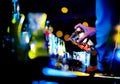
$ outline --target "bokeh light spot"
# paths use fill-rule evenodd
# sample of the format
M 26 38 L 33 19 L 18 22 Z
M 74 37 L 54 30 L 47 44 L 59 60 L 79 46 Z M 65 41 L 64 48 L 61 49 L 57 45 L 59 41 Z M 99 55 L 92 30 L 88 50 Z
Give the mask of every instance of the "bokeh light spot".
M 56 36 L 58 37 L 62 37 L 63 36 L 63 32 L 59 30 L 56 32 Z
M 52 26 L 49 27 L 50 32 L 54 32 L 52 31 L 54 30 Z
M 87 22 L 85 22 L 81 23 L 85 26 L 89 26 Z
M 16 20 L 14 19 L 12 19 L 12 23 L 15 24 L 16 22 Z
M 68 8 L 66 7 L 62 7 L 61 10 L 62 13 L 68 13 Z
M 69 36 L 71 35 L 67 34 L 65 36 L 64 34 L 64 39 L 65 41 L 69 41 Z

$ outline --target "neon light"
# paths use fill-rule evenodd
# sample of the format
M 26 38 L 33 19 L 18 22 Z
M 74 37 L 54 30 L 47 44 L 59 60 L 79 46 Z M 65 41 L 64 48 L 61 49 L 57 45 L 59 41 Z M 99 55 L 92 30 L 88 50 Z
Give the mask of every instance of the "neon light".
M 40 83 L 38 84 L 60 84 L 57 82 L 55 82 L 42 80 L 38 82 Z
M 52 76 L 65 77 L 78 77 L 76 75 L 71 72 L 68 72 L 55 69 L 44 67 L 46 68 L 43 68 L 42 72 L 43 74 L 48 76 Z

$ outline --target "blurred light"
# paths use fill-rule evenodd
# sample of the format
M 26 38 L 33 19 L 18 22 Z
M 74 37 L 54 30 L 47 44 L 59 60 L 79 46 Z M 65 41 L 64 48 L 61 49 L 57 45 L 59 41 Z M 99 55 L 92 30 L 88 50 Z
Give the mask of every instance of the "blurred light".
M 3 49 L 5 46 L 5 44 L 3 42 L 2 45 Z
M 12 21 L 13 24 L 17 23 L 16 22 L 15 18 L 13 18 Z
M 90 39 L 87 44 L 91 46 L 94 45 L 94 44 Z
M 14 53 L 16 51 L 13 49 L 11 49 L 11 52 Z
M 69 36 L 71 35 L 67 34 L 64 36 L 64 39 L 65 41 L 69 41 Z
M 80 72 L 74 71 L 73 73 L 78 76 L 89 76 L 91 74 Z
M 22 30 L 22 26 L 25 18 L 24 14 L 21 14 L 21 18 L 19 23 L 18 28 L 17 34 L 18 38 L 20 38 Z M 21 39 L 18 40 L 22 41 L 21 40 Z
M 65 47 L 65 43 L 62 41 L 64 40 L 58 39 L 58 52 L 57 50 L 58 54 L 58 55 L 63 56 L 64 55 Z
M 20 11 L 20 7 L 18 3 L 17 8 L 18 13 Z
M 47 18 L 47 14 L 45 13 L 43 13 L 42 15 L 41 24 L 40 22 L 41 26 L 42 30 L 45 26 L 45 22 Z
M 28 57 L 31 59 L 32 59 L 36 58 L 35 52 L 34 52 L 30 50 L 28 53 Z
M 51 22 L 48 20 L 46 20 L 46 24 L 49 24 Z
M 32 84 L 39 84 L 39 81 L 34 81 L 36 80 L 32 81 Z
M 84 36 L 84 32 L 82 32 L 79 34 L 79 38 L 82 38 Z M 77 42 L 79 41 L 78 39 Z M 86 40 L 85 39 L 85 41 L 86 41 Z
M 9 41 L 10 41 L 10 38 L 7 36 L 3 36 L 4 38 L 4 40 Z
M 57 50 L 55 48 L 53 52 L 54 52 L 54 55 L 57 55 Z
M 37 41 L 36 48 L 42 48 L 44 43 L 42 42 L 38 42 Z
M 71 72 L 68 72 L 55 69 L 44 67 L 42 71 L 43 74 L 49 76 L 62 77 L 78 77 L 76 75 Z
M 52 26 L 49 27 L 50 32 L 54 32 L 52 31 L 54 30 Z
M 18 1 L 19 0 L 12 0 L 13 3 L 14 1 L 14 3 Z
M 22 43 L 24 44 L 29 43 L 30 39 L 30 37 L 28 33 L 29 32 L 22 32 L 21 35 L 21 43 Z
M 46 20 L 45 29 L 48 29 L 50 22 L 49 20 Z
M 36 32 L 37 31 L 40 29 L 42 29 L 42 31 L 45 27 L 47 16 L 47 14 L 45 13 L 29 13 L 28 15 L 28 19 L 29 25 L 28 25 L 31 30 Z
M 81 31 L 81 29 L 79 28 L 77 28 L 77 31 Z
M 49 81 L 43 80 L 39 80 L 41 81 L 37 80 L 39 81 L 35 80 L 34 80 L 33 79 L 32 84 L 60 84 L 57 82 Z
M 38 82 L 40 83 L 38 84 L 60 84 L 57 82 L 55 82 L 42 80 Z
M 66 48 L 65 43 L 63 40 L 62 49 L 63 47 L 63 52 L 66 52 Z
M 62 37 L 63 36 L 63 32 L 59 30 L 56 32 L 56 36 L 58 37 Z
M 120 49 L 118 49 L 115 53 L 115 59 L 119 61 L 120 63 Z
M 32 43 L 31 45 L 30 43 L 30 51 L 28 52 L 28 56 L 31 60 L 32 59 L 36 58 L 35 47 L 36 43 Z
M 114 76 L 104 76 L 104 75 L 100 73 L 96 73 L 94 76 L 94 77 L 107 78 L 116 79 L 120 79 L 120 77 Z
M 25 15 L 23 14 L 21 14 L 21 17 L 20 24 L 23 24 L 24 18 L 25 20 Z
M 13 38 L 11 38 L 11 42 L 15 42 L 15 39 Z
M 48 52 L 45 46 L 43 45 L 45 45 L 44 42 L 45 41 L 34 41 L 34 42 L 30 44 L 30 51 L 28 53 L 30 59 L 32 59 L 42 56 L 48 56 Z
M 29 43 L 29 39 L 30 41 L 29 36 L 26 36 L 26 40 L 25 38 L 26 43 Z
M 85 26 L 89 26 L 87 22 L 85 22 L 81 23 Z
M 10 27 L 8 25 L 7 32 L 10 33 Z
M 67 53 L 67 58 L 71 58 L 70 53 L 69 52 L 65 52 Z
M 33 43 L 30 45 L 30 49 L 34 52 L 35 52 L 35 45 L 37 45 Z
M 61 9 L 62 13 L 68 13 L 68 8 L 66 7 L 62 7 Z
M 88 38 L 85 38 L 83 41 L 83 43 L 87 43 Z
M 55 58 L 51 58 L 49 64 L 51 67 L 54 67 L 56 64 L 57 63 L 57 59 Z
M 120 45 L 120 25 L 117 25 L 116 28 L 117 33 L 116 36 L 115 41 L 116 39 L 116 43 Z

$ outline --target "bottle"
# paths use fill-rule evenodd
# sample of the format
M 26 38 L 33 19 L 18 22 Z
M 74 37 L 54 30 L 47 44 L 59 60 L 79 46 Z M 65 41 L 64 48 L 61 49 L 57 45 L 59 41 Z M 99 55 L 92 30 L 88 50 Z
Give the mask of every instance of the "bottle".
M 115 31 L 116 31 L 114 35 L 115 49 L 114 47 L 113 55 L 110 68 L 111 69 L 113 74 L 116 76 L 120 76 L 120 71 L 119 73 L 120 67 L 120 25 L 116 25 L 118 26 L 115 26 Z
M 71 41 L 81 49 L 87 52 L 91 52 L 92 48 L 94 47 L 94 43 L 92 41 L 89 37 L 85 38 L 82 42 L 79 42 L 79 39 L 83 37 L 84 35 L 85 34 L 83 29 L 79 28 L 77 28 L 72 34 L 69 39 L 71 40 L 69 41 Z
M 72 34 L 69 38 L 69 39 L 73 44 L 77 45 L 77 41 L 79 38 L 79 33 L 83 34 L 83 30 L 82 32 L 81 28 L 77 28 Z
M 113 53 L 117 61 L 118 60 L 120 63 L 120 25 L 117 25 L 115 29 L 116 33 L 114 36 L 115 45 L 114 52 L 115 53 Z

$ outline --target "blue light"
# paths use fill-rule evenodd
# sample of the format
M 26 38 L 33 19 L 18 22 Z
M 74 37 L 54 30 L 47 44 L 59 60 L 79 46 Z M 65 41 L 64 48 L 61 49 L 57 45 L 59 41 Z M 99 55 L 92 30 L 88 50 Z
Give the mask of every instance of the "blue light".
M 45 67 L 44 69 L 43 67 L 42 73 L 45 75 L 50 76 L 63 77 L 78 77 L 76 75 L 70 72 L 59 70 Z
M 11 42 L 15 42 L 15 39 L 13 38 L 11 38 Z
M 60 84 L 57 82 L 55 82 L 42 80 L 38 83 L 41 84 Z
M 39 84 L 39 82 L 37 81 L 32 81 L 32 84 Z
M 51 22 L 48 20 L 47 19 L 46 24 L 49 24 Z
M 12 0 L 13 3 L 14 1 L 14 3 L 18 1 L 19 0 Z
M 118 49 L 115 53 L 115 59 L 120 62 L 120 49 Z
M 54 58 L 51 58 L 50 62 L 50 66 L 53 67 L 54 67 L 57 62 L 58 61 Z
M 14 53 L 16 51 L 13 49 L 11 49 L 11 52 Z

